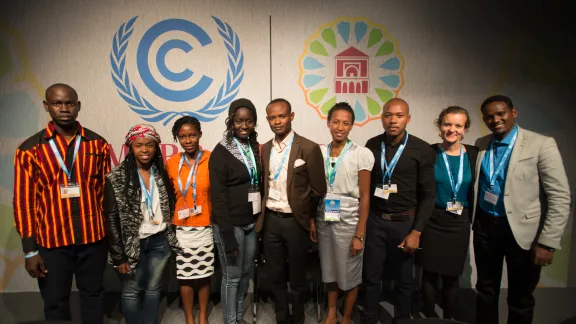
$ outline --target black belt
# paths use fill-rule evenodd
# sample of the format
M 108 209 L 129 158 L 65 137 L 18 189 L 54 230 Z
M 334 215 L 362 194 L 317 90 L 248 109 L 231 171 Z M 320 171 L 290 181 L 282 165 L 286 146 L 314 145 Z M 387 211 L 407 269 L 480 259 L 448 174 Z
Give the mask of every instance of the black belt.
M 294 217 L 294 214 L 292 213 L 285 213 L 272 210 L 268 208 L 266 208 L 266 213 L 269 213 L 281 218 L 290 218 Z
M 408 220 L 415 215 L 415 211 L 414 209 L 406 212 L 392 213 L 383 213 L 381 214 L 381 218 L 388 221 L 404 221 Z

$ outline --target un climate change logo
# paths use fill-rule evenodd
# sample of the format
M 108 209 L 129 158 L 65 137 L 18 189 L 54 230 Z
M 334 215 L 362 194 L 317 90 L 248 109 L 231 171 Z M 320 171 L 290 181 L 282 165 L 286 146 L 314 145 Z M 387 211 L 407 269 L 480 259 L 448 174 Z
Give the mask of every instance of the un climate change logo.
M 161 122 L 166 125 L 177 116 L 191 115 L 203 122 L 211 121 L 217 118 L 219 114 L 226 110 L 229 104 L 237 94 L 244 75 L 243 67 L 244 59 L 238 36 L 229 25 L 216 17 L 212 16 L 218 28 L 219 33 L 227 50 L 228 68 L 225 81 L 221 85 L 216 95 L 210 99 L 197 110 L 191 111 L 164 111 L 156 107 L 140 94 L 136 87 L 131 83 L 126 68 L 127 63 L 126 52 L 133 30 L 134 24 L 139 17 L 136 16 L 121 25 L 114 36 L 110 56 L 110 61 L 112 69 L 112 78 L 117 88 L 118 93 L 133 111 L 140 115 L 143 120 L 150 122 Z M 205 93 L 214 82 L 212 78 L 202 75 L 194 85 L 181 89 L 184 81 L 189 80 L 195 73 L 187 68 L 179 72 L 169 69 L 166 63 L 166 57 L 171 50 L 178 50 L 188 53 L 193 49 L 192 45 L 182 39 L 169 39 L 159 46 L 153 61 L 156 65 L 157 72 L 169 82 L 158 82 L 155 77 L 150 65 L 149 58 L 154 42 L 165 33 L 174 31 L 183 32 L 193 37 L 202 48 L 212 43 L 210 36 L 200 27 L 192 22 L 181 19 L 167 19 L 157 23 L 145 32 L 138 46 L 136 54 L 136 65 L 143 82 L 153 94 L 167 101 L 179 103 L 191 101 Z M 176 89 L 170 89 L 164 86 L 168 83 L 172 83 Z

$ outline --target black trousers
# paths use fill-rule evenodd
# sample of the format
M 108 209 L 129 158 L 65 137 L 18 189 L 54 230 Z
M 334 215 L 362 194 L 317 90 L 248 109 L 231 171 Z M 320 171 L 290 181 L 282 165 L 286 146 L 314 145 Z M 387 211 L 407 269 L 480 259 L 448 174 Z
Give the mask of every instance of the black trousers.
M 504 257 L 506 259 L 508 278 L 508 324 L 527 324 L 532 323 L 535 303 L 533 293 L 540 278 L 541 267 L 533 263 L 533 255 L 531 250 L 524 250 L 516 242 L 506 217 L 494 217 L 483 212 L 479 207 L 476 213 L 476 220 L 473 240 L 478 279 L 476 284 L 477 294 L 476 323 L 489 324 L 498 324 L 498 304 Z
M 367 221 L 363 271 L 364 297 L 364 311 L 362 315 L 363 324 L 376 324 L 379 319 L 379 306 L 381 290 L 381 284 L 385 263 L 389 259 L 394 281 L 393 297 L 394 301 L 394 322 L 398 323 L 411 318 L 412 298 L 414 286 L 414 279 L 413 270 L 414 260 L 411 254 L 403 252 L 398 246 L 402 241 L 412 230 L 413 218 L 405 221 L 391 221 L 385 220 L 371 211 Z
M 263 236 L 263 245 L 264 255 L 270 272 L 272 284 L 272 295 L 275 305 L 276 322 L 280 324 L 297 323 L 303 323 L 305 318 L 304 309 L 306 286 L 306 265 L 310 241 L 309 234 L 297 221 L 294 217 L 286 218 L 281 218 L 275 213 L 267 210 L 266 218 Z M 286 277 L 286 270 L 288 270 L 289 279 L 292 298 L 292 316 L 290 316 Z M 286 269 L 286 261 L 288 261 L 288 269 Z
M 103 303 L 104 294 L 103 277 L 107 259 L 107 246 L 105 240 L 101 240 L 92 244 L 76 245 L 48 249 L 39 246 L 38 249 L 48 271 L 45 278 L 38 279 L 39 288 L 44 302 L 44 308 L 45 318 L 49 320 L 62 320 L 67 321 L 71 320 L 70 299 L 73 277 L 75 276 L 77 287 L 80 293 L 82 323 L 101 324 L 104 316 Z

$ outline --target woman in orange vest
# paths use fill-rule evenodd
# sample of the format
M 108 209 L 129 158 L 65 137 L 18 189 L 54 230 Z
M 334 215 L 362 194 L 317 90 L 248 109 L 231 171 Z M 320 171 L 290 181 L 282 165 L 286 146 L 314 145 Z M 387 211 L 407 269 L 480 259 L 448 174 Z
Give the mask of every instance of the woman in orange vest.
M 180 285 L 180 292 L 185 313 L 187 324 L 195 323 L 193 310 L 194 298 L 194 289 L 198 294 L 200 310 L 199 324 L 208 324 L 207 305 L 209 301 L 210 291 L 210 278 L 214 272 L 214 251 L 213 234 L 210 220 L 211 214 L 210 185 L 208 162 L 211 152 L 200 148 L 200 140 L 202 136 L 201 125 L 197 118 L 190 116 L 184 116 L 176 121 L 172 129 L 174 140 L 179 142 L 184 151 L 173 156 L 167 161 L 167 170 L 176 192 L 176 203 L 173 222 L 176 227 L 176 236 L 182 248 L 181 252 L 176 255 L 176 272 Z

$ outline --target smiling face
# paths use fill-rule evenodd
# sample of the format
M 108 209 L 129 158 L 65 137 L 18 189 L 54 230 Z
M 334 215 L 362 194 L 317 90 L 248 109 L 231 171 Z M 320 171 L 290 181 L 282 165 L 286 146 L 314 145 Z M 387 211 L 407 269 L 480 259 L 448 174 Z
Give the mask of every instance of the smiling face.
M 156 153 L 157 143 L 153 140 L 148 138 L 139 138 L 133 141 L 130 145 L 135 158 L 137 163 L 141 166 L 146 166 L 150 164 L 153 160 Z
M 443 141 L 450 144 L 456 143 L 462 140 L 464 135 L 467 130 L 466 126 L 467 120 L 467 116 L 463 113 L 447 113 L 443 118 L 441 122 L 439 127 L 440 131 L 440 135 Z
M 248 140 L 249 136 L 254 132 L 255 124 L 253 115 L 251 110 L 244 107 L 242 107 L 237 109 L 235 113 L 233 118 L 233 122 L 234 136 L 241 140 Z
M 202 132 L 198 131 L 194 125 L 188 123 L 182 125 L 179 130 L 177 136 L 179 143 L 184 150 L 186 154 L 192 157 L 198 151 L 200 143 L 200 139 L 202 135 Z
M 498 137 L 503 138 L 512 130 L 515 124 L 515 120 L 517 116 L 517 109 L 513 107 L 509 107 L 505 102 L 501 101 L 495 101 L 485 106 L 482 110 L 483 118 L 486 125 L 492 132 L 492 133 Z
M 334 110 L 332 114 L 330 119 L 328 120 L 327 125 L 330 130 L 332 137 L 335 142 L 342 142 L 347 140 L 350 132 L 353 126 L 353 121 L 351 113 L 345 110 Z

